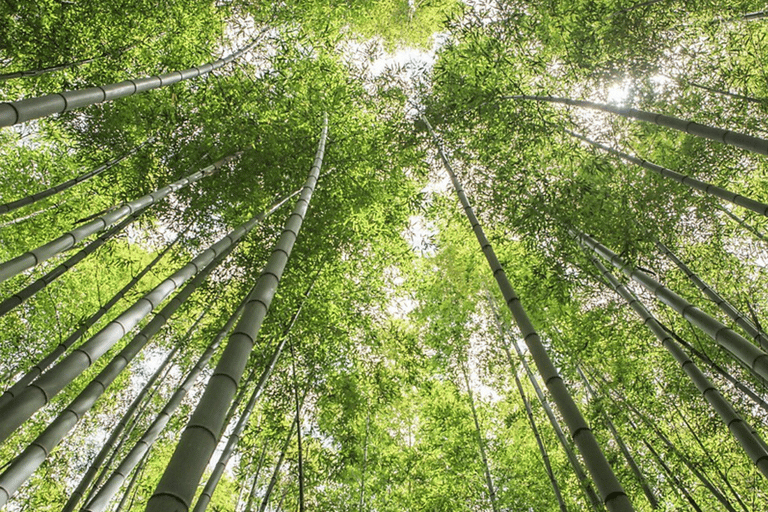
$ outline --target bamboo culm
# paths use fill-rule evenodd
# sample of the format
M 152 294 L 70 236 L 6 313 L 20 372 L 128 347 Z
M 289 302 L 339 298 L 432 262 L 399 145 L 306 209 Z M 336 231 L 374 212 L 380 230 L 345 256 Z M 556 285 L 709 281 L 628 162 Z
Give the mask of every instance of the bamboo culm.
M 252 482 L 249 491 L 248 498 L 245 505 L 243 512 L 251 512 L 256 490 L 258 483 L 258 479 L 265 459 L 268 448 L 268 442 L 265 441 L 259 459 L 256 469 L 254 473 Z
M 46 356 L 34 366 L 20 379 L 0 397 L 0 409 L 22 391 L 55 361 L 76 341 L 93 325 L 131 290 L 171 249 L 179 241 L 178 237 L 168 245 L 148 264 L 106 303 L 87 319 L 72 333 Z
M 577 406 L 556 369 L 522 305 L 520 299 L 513 289 L 470 205 L 460 183 L 444 153 L 435 134 L 426 118 L 421 117 L 433 138 L 444 166 L 449 174 L 460 201 L 502 294 L 506 304 L 515 320 L 527 346 L 541 375 L 568 427 L 572 438 L 582 454 L 588 469 L 599 490 L 602 500 L 610 512 L 635 510 L 607 461 L 590 428 Z
M 0 302 L 0 316 L 4 315 L 30 298 L 36 293 L 52 283 L 54 281 L 72 268 L 78 263 L 94 252 L 108 241 L 119 233 L 127 226 L 137 219 L 145 210 L 142 210 L 127 217 L 112 228 L 99 236 L 82 249 L 42 277 L 31 283 L 15 294 Z
M 473 396 L 469 381 L 468 373 L 464 363 L 460 363 L 469 400 L 470 407 L 475 427 L 476 440 L 483 464 L 484 474 L 486 481 L 487 488 L 493 512 L 498 512 L 498 507 L 496 497 L 496 493 L 491 474 L 485 449 L 485 445 L 476 410 Z
M 151 389 L 158 383 L 165 370 L 169 368 L 176 354 L 183 344 L 191 338 L 193 333 L 209 310 L 204 310 L 198 317 L 182 338 L 182 341 L 178 343 L 169 351 L 161 364 L 150 377 L 125 411 L 96 456 L 92 461 L 75 489 L 60 512 L 73 512 L 93 481 L 97 473 L 111 452 L 116 451 L 115 445 L 124 432 L 127 426 L 138 410 L 145 397 L 149 394 Z
M 257 44 L 259 40 L 255 40 L 243 48 L 224 57 L 200 66 L 155 76 L 124 81 L 119 83 L 59 93 L 7 103 L 0 104 L 0 126 L 10 126 L 31 120 L 69 111 L 155 89 L 200 76 L 222 67 L 239 57 Z
M 4 505 L 10 497 L 18 488 L 44 461 L 53 448 L 58 444 L 90 409 L 118 376 L 187 299 L 191 296 L 214 269 L 225 259 L 235 246 L 231 244 L 210 260 L 197 276 L 188 283 L 107 365 L 66 408 L 11 464 L 5 472 L 0 475 L 0 507 Z
M 36 202 L 68 189 L 108 170 L 134 154 L 154 139 L 150 139 L 140 145 L 135 147 L 126 153 L 107 162 L 96 168 L 81 175 L 37 193 L 32 194 L 23 198 L 0 205 L 0 214 L 7 213 L 22 207 Z
M 184 187 L 216 172 L 227 162 L 238 155 L 233 155 L 220 160 L 213 164 L 184 178 L 144 196 L 127 203 L 97 219 L 95 219 L 68 232 L 56 239 L 26 253 L 0 264 L 0 283 L 72 247 L 79 242 L 89 236 L 103 230 L 127 216 L 142 210 L 155 203 L 172 193 Z
M 90 339 L 27 387 L 15 398 L 0 409 L 0 440 L 4 440 L 21 424 L 93 363 L 146 316 L 176 289 L 224 252 L 231 249 L 265 217 L 273 212 L 287 200 L 287 198 L 274 204 L 269 210 L 258 215 L 242 224 L 194 258 L 190 262 L 167 278 L 116 318 Z
M 283 445 L 278 459 L 273 470 L 273 472 L 266 490 L 259 508 L 259 512 L 265 512 L 278 478 L 281 467 L 286 455 L 294 431 L 297 425 L 297 418 L 295 414 L 292 423 Z
M 191 369 L 181 384 L 177 386 L 172 396 L 139 440 L 124 458 L 98 491 L 88 500 L 82 511 L 94 512 L 104 510 L 129 474 L 148 452 L 202 372 L 245 308 L 245 302 L 244 300 L 219 331 Z
M 730 404 L 720 393 L 704 374 L 666 332 L 656 319 L 628 288 L 624 286 L 598 261 L 594 258 L 593 262 L 609 284 L 630 306 L 678 363 L 705 399 L 713 409 L 762 474 L 768 478 L 768 452 L 765 445 L 751 426 L 738 415 Z
M 768 349 L 768 339 L 762 331 L 758 329 L 755 325 L 693 272 L 666 246 L 660 242 L 656 242 L 656 247 L 670 259 L 697 287 L 738 325 L 754 339 L 761 347 L 764 351 Z
M 702 510 L 679 479 L 664 461 L 660 455 L 646 439 L 642 439 L 642 441 L 653 456 L 657 461 L 674 485 L 673 488 L 680 492 L 696 512 L 703 512 Z
M 627 276 L 645 288 L 661 301 L 676 311 L 688 321 L 702 330 L 716 342 L 742 362 L 759 377 L 768 380 L 768 355 L 748 340 L 709 315 L 700 310 L 672 291 L 665 287 L 650 275 L 640 270 L 633 268 L 613 252 L 588 235 L 571 229 L 571 234 L 578 240 L 584 243 L 587 247 Z
M 161 479 L 147 504 L 147 512 L 188 511 L 199 481 L 222 433 L 224 410 L 231 401 L 241 379 L 262 323 L 266 315 L 299 232 L 318 178 L 323 158 L 328 130 L 328 115 L 324 115 L 323 126 L 314 161 L 293 212 L 289 217 L 271 255 L 250 295 L 246 308 L 232 335 L 216 368 L 191 418 Z
M 636 119 L 676 130 L 696 136 L 712 140 L 768 156 L 768 140 L 742 133 L 709 126 L 661 114 L 639 110 L 633 108 L 621 107 L 582 100 L 575 100 L 567 98 L 547 96 L 515 95 L 502 97 L 502 99 L 527 100 L 543 102 L 557 103 L 617 114 L 623 117 Z
M 609 415 L 601 408 L 602 414 L 606 424 L 631 470 L 641 487 L 653 510 L 659 509 L 659 503 L 651 488 L 647 480 L 628 448 L 622 437 L 616 428 Z M 576 369 L 589 395 L 595 400 L 599 398 L 587 378 L 577 364 Z
M 639 158 L 599 143 L 569 130 L 563 130 L 568 134 L 593 146 L 619 157 L 624 160 L 639 166 L 691 188 L 719 198 L 750 210 L 764 216 L 768 216 L 768 205 L 709 183 L 704 182 Z

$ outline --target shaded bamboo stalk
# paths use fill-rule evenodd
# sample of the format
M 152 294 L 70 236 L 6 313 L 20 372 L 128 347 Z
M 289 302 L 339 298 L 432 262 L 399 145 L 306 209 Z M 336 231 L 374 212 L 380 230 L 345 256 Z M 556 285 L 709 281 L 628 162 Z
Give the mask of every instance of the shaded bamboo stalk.
M 582 454 L 588 469 L 599 490 L 602 499 L 609 511 L 625 511 L 634 510 L 624 490 L 607 461 L 589 426 L 586 422 L 556 369 L 522 305 L 520 299 L 513 289 L 467 199 L 462 186 L 452 168 L 429 122 L 423 115 L 422 118 L 432 137 L 444 166 L 449 174 L 460 201 L 502 294 L 541 375 L 568 427 L 572 438 Z
M 485 449 L 485 444 L 476 410 L 473 396 L 469 381 L 467 370 L 463 363 L 460 363 L 469 400 L 472 415 L 475 427 L 476 439 L 483 464 L 485 479 L 493 512 L 499 511 L 496 499 L 496 493 L 491 474 L 487 456 Z
M 764 216 L 768 216 L 768 205 L 709 183 L 704 182 L 639 158 L 599 143 L 577 133 L 564 129 L 565 133 L 629 162 L 639 166 L 691 188 L 719 198 L 750 210 Z
M 638 269 L 632 267 L 613 252 L 598 242 L 587 234 L 570 229 L 571 234 L 579 241 L 583 242 L 586 246 L 629 278 L 641 285 L 661 301 L 676 311 L 685 319 L 702 330 L 718 344 L 743 363 L 759 377 L 763 379 L 768 379 L 768 355 L 748 340 L 709 315 L 705 313 L 669 289 L 665 287 L 650 275 Z
M 35 412 L 90 366 L 119 340 L 179 287 L 223 253 L 233 249 L 245 235 L 266 217 L 282 205 L 289 198 L 285 198 L 267 211 L 257 215 L 233 230 L 167 278 L 116 318 L 89 340 L 83 344 L 26 388 L 15 398 L 0 409 L 0 441 L 4 439 Z
M 659 509 L 659 503 L 650 486 L 646 477 L 640 469 L 638 465 L 615 426 L 609 415 L 603 410 L 600 410 L 604 419 L 621 452 L 647 498 L 652 509 Z M 576 364 L 576 370 L 586 388 L 589 395 L 595 400 L 599 399 L 591 385 L 579 366 Z
M 43 199 L 59 193 L 102 173 L 108 170 L 134 154 L 155 138 L 151 138 L 140 145 L 135 147 L 122 155 L 111 160 L 92 170 L 48 189 L 30 195 L 23 198 L 0 205 L 0 214 L 7 213 L 27 205 L 32 204 Z
M 725 208 L 719 207 L 718 209 L 723 212 L 740 225 L 744 228 L 751 232 L 761 240 L 768 243 L 766 236 L 755 227 L 749 224 L 742 218 L 737 216 L 730 211 Z
M 248 424 L 251 414 L 256 403 L 265 389 L 268 381 L 278 362 L 292 329 L 296 322 L 311 291 L 316 281 L 313 280 L 303 297 L 299 306 L 292 316 L 279 339 L 271 357 L 263 371 L 238 421 L 229 437 L 216 465 L 194 507 L 193 512 L 204 512 L 210 502 L 227 465 L 239 442 L 243 432 Z
M 0 396 L 0 409 L 7 403 L 21 392 L 55 361 L 91 327 L 118 302 L 165 256 L 180 239 L 178 236 L 173 242 L 168 245 L 148 264 L 106 303 L 87 319 L 72 333 L 46 356 L 35 365 L 20 379 Z
M 0 229 L 15 225 L 31 219 L 48 212 L 54 209 L 58 208 L 67 202 L 66 200 L 60 202 L 29 214 L 0 224 Z
M 134 491 L 131 501 L 128 507 L 129 511 L 131 509 L 138 490 L 139 489 L 135 488 L 136 483 L 141 477 L 146 467 L 147 461 L 151 451 L 147 451 L 132 476 L 131 479 L 115 509 L 114 512 L 121 512 L 132 489 Z
M 265 512 L 265 511 L 277 482 L 282 464 L 283 463 L 292 437 L 297 424 L 295 415 L 291 425 L 291 426 L 283 444 L 279 457 L 276 463 L 268 485 L 259 508 L 259 512 Z
M 142 210 L 127 217 L 109 230 L 103 233 L 75 254 L 46 274 L 28 285 L 13 295 L 0 302 L 0 316 L 6 314 L 33 296 L 34 294 L 43 289 L 71 269 L 78 263 L 93 253 L 107 242 L 118 234 L 126 227 L 137 219 L 145 211 Z
M 35 119 L 125 97 L 166 86 L 185 80 L 204 75 L 222 67 L 236 59 L 259 43 L 257 39 L 241 49 L 231 54 L 201 66 L 145 78 L 133 79 L 113 84 L 59 93 L 0 104 L 0 126 L 9 126 Z
M 244 372 L 246 363 L 273 298 L 304 219 L 314 189 L 316 185 L 322 163 L 328 131 L 327 115 L 324 114 L 323 126 L 314 161 L 294 211 L 289 217 L 270 257 L 250 295 L 245 311 L 229 340 L 224 352 L 189 422 L 163 475 L 147 505 L 147 512 L 166 512 L 170 510 L 188 510 L 200 479 L 223 431 L 223 408 L 230 403 Z
M 655 246 L 670 259 L 688 278 L 692 282 L 730 318 L 754 339 L 761 347 L 764 351 L 768 349 L 768 339 L 763 332 L 713 289 L 693 272 L 667 247 L 658 240 Z
M 44 431 L 17 457 L 13 461 L 6 471 L 0 475 L 0 506 L 3 506 L 23 482 L 44 462 L 48 455 L 75 426 L 83 416 L 107 390 L 111 384 L 162 327 L 196 290 L 214 269 L 218 267 L 237 245 L 230 244 L 208 262 L 195 278 L 190 281 L 106 366 Z M 23 392 L 19 398 L 25 397 Z M 44 395 L 49 398 L 54 395 Z
M 759 154 L 768 155 L 768 140 L 741 133 L 701 124 L 666 115 L 630 108 L 598 103 L 589 101 L 549 96 L 515 95 L 502 97 L 502 99 L 528 100 L 542 102 L 557 103 L 617 114 L 623 117 L 636 119 L 660 126 L 669 128 L 700 137 L 748 150 Z
M 593 258 L 593 262 L 611 287 L 624 299 L 637 315 L 678 363 L 727 428 L 761 473 L 768 478 L 768 451 L 760 438 L 751 426 L 737 414 L 731 405 L 720 393 L 706 376 L 693 362 L 665 331 L 655 318 L 630 290 L 624 286 L 597 260 Z
M 227 162 L 239 155 L 233 155 L 220 160 L 213 164 L 184 178 L 144 196 L 127 203 L 97 219 L 95 219 L 68 232 L 54 240 L 26 253 L 0 264 L 0 283 L 70 248 L 87 237 L 103 230 L 125 217 L 156 203 L 168 195 L 184 187 L 216 172 Z
M 183 344 L 189 340 L 209 310 L 204 310 L 198 317 L 182 338 L 168 353 L 160 365 L 151 376 L 125 411 L 96 456 L 92 461 L 62 509 L 61 512 L 73 512 L 93 481 L 97 473 L 107 459 L 111 452 L 117 452 L 115 446 L 125 431 L 127 436 L 126 428 L 137 412 L 152 388 L 158 383 L 165 369 L 169 368 L 176 354 Z
M 252 484 L 251 484 L 247 501 L 243 512 L 252 512 L 253 502 L 255 498 L 256 489 L 258 484 L 258 480 L 261 470 L 263 466 L 266 455 L 268 448 L 268 443 L 269 442 L 265 441 L 259 459 L 256 469 L 254 473 Z
M 641 440 L 662 468 L 664 472 L 673 484 L 673 488 L 679 492 L 689 503 L 696 512 L 703 512 L 697 503 L 676 475 L 668 466 L 660 455 L 646 439 Z

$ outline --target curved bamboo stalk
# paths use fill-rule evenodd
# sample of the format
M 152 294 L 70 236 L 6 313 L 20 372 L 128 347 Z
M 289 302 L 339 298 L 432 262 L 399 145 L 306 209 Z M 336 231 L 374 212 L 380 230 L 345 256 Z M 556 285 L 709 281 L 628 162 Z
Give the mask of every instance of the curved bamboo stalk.
M 234 248 L 242 237 L 248 233 L 260 222 L 285 202 L 287 198 L 275 204 L 270 210 L 253 217 L 233 230 L 171 275 L 106 326 L 94 336 L 30 385 L 15 398 L 0 409 L 0 440 L 6 439 L 13 431 L 86 369 L 136 325 L 176 289 L 223 253 Z
M 0 283 L 72 247 L 83 239 L 104 229 L 126 216 L 142 210 L 164 198 L 171 193 L 214 173 L 218 171 L 221 166 L 238 155 L 233 155 L 222 159 L 207 167 L 160 189 L 127 203 L 97 219 L 91 221 L 68 232 L 56 239 L 26 253 L 0 264 Z
M 36 202 L 68 189 L 108 170 L 134 154 L 155 138 L 151 138 L 120 156 L 113 159 L 90 171 L 48 189 L 30 195 L 23 198 L 0 205 L 0 214 L 7 213 L 22 207 Z
M 565 128 L 565 133 L 627 161 L 694 189 L 719 198 L 750 210 L 764 216 L 768 216 L 768 204 L 757 201 L 709 183 L 704 182 L 639 158 L 599 143 Z
M 128 216 L 119 223 L 109 230 L 103 233 L 75 254 L 46 274 L 28 285 L 13 295 L 0 302 L 0 316 L 6 314 L 30 298 L 36 293 L 50 284 L 72 268 L 78 263 L 94 252 L 139 217 L 145 210 L 140 211 Z
M 170 367 L 171 363 L 178 351 L 185 342 L 189 340 L 199 324 L 206 315 L 209 310 L 204 310 L 178 343 L 169 351 L 161 364 L 150 377 L 125 411 L 96 456 L 91 462 L 88 468 L 81 478 L 77 486 L 60 512 L 73 512 L 93 481 L 97 473 L 104 463 L 111 452 L 116 452 L 115 445 L 124 432 L 128 435 L 126 428 L 128 424 L 135 415 L 145 398 L 159 381 L 165 369 Z
M 258 38 L 245 47 L 227 56 L 201 66 L 150 77 L 128 80 L 118 83 L 59 93 L 0 104 L 0 126 L 10 126 L 31 120 L 69 111 L 155 89 L 200 76 L 222 67 L 229 63 L 251 49 L 258 43 Z
M 199 262 L 204 268 L 190 281 L 183 288 L 106 366 L 65 409 L 11 464 L 6 471 L 0 474 L 0 507 L 4 506 L 7 501 L 24 481 L 44 462 L 48 455 L 90 409 L 119 375 L 188 298 L 192 295 L 213 270 L 218 267 L 235 247 L 237 243 L 230 243 L 206 263 Z M 233 235 L 236 240 L 242 236 Z M 23 392 L 19 398 L 24 398 Z
M 124 458 L 98 491 L 92 496 L 81 510 L 91 512 L 104 510 L 130 473 L 149 451 L 195 382 L 218 348 L 221 342 L 227 335 L 245 308 L 245 299 L 240 305 L 213 339 L 180 385 L 176 387 L 174 393 L 139 440 Z
M 729 352 L 748 367 L 760 378 L 768 379 L 768 355 L 745 338 L 699 309 L 675 293 L 664 286 L 648 274 L 640 270 L 633 268 L 613 252 L 588 235 L 571 229 L 570 233 L 603 259 L 611 264 L 628 277 L 640 284 L 661 301 L 676 311 L 688 321 L 702 330 L 718 344 Z
M 317 181 L 324 153 L 328 130 L 327 115 L 324 115 L 323 127 L 314 161 L 294 211 L 289 217 L 277 243 L 251 294 L 245 310 L 201 398 L 154 493 L 147 503 L 147 512 L 166 512 L 170 510 L 188 510 L 200 479 L 222 433 L 223 408 L 230 403 L 240 381 L 262 323 L 271 303 L 290 254 L 299 232 Z
M 504 96 L 502 99 L 529 100 L 540 102 L 547 102 L 563 104 L 612 113 L 628 118 L 632 118 L 687 133 L 696 136 L 734 146 L 768 156 L 768 140 L 741 133 L 701 124 L 661 114 L 639 110 L 632 108 L 622 107 L 583 100 L 575 100 L 567 98 L 547 96 L 521 95 Z
M 768 339 L 763 332 L 713 289 L 693 272 L 665 245 L 657 240 L 656 247 L 670 259 L 697 287 L 737 324 L 746 332 L 759 344 L 764 351 L 768 350 Z
M 614 474 L 585 419 L 582 415 L 551 360 L 546 350 L 508 279 L 481 227 L 467 199 L 462 186 L 452 169 L 432 128 L 426 118 L 422 116 L 424 122 L 433 138 L 443 164 L 450 176 L 462 206 L 504 298 L 506 304 L 514 318 L 542 377 L 565 421 L 570 431 L 571 436 L 581 453 L 605 504 L 609 511 L 625 511 L 634 510 L 623 488 Z
M 711 382 L 687 355 L 666 332 L 654 317 L 628 288 L 624 286 L 597 260 L 593 258 L 593 262 L 609 284 L 630 306 L 666 349 L 681 366 L 692 382 L 728 429 L 762 474 L 768 478 L 768 453 L 762 441 L 752 427 L 738 415 L 731 405 L 720 393 Z
M 118 302 L 162 259 L 179 240 L 178 236 L 174 241 L 167 246 L 148 264 L 106 303 L 87 319 L 72 333 L 46 356 L 35 365 L 20 379 L 0 396 L 0 411 L 4 405 L 15 397 L 54 362 L 76 341 L 92 326 Z

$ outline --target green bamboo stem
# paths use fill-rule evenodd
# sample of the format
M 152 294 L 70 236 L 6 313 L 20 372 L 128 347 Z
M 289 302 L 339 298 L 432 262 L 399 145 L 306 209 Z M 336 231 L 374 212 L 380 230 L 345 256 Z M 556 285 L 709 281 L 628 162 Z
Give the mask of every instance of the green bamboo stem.
M 609 511 L 629 511 L 634 509 L 625 492 L 607 461 L 589 426 L 586 422 L 556 369 L 522 305 L 520 299 L 513 289 L 467 199 L 462 186 L 454 172 L 429 122 L 422 116 L 424 122 L 431 134 L 445 168 L 449 174 L 460 201 L 502 294 L 506 304 L 515 320 L 527 346 L 541 375 L 568 427 L 572 438 L 584 458 L 587 467 L 598 488 L 602 499 Z
M 202 475 L 222 433 L 223 427 L 223 409 L 230 403 L 242 377 L 248 357 L 251 352 L 259 331 L 273 298 L 290 254 L 299 232 L 318 178 L 324 153 L 328 130 L 327 115 L 324 115 L 323 128 L 313 164 L 293 213 L 289 217 L 277 243 L 251 294 L 246 309 L 237 326 L 191 418 L 163 475 L 147 505 L 147 512 L 188 511 Z

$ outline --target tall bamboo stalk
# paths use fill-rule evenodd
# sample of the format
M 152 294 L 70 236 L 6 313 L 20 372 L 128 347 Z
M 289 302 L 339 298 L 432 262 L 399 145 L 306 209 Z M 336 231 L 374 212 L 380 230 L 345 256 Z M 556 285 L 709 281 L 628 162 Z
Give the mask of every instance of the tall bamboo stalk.
M 253 480 L 249 490 L 248 498 L 245 505 L 243 512 L 251 512 L 260 473 L 263 466 L 266 455 L 268 448 L 268 442 L 265 440 L 257 466 L 253 476 Z
M 650 504 L 652 509 L 659 509 L 659 503 L 649 484 L 647 479 L 632 455 L 622 437 L 616 428 L 610 417 L 604 410 L 601 410 L 603 418 L 632 472 L 640 485 Z M 585 386 L 589 395 L 595 400 L 599 398 L 579 366 L 577 364 L 576 368 L 577 372 Z
M 230 435 L 215 467 L 194 507 L 193 512 L 205 512 L 223 473 L 240 440 L 242 434 L 248 424 L 251 414 L 256 403 L 265 389 L 267 382 L 278 362 L 286 343 L 289 338 L 291 330 L 295 324 L 314 286 L 318 274 L 317 273 L 304 295 L 300 304 L 288 323 L 278 341 L 272 355 L 262 373 L 234 429 Z
M 10 297 L 0 302 L 0 316 L 6 314 L 30 298 L 36 293 L 44 288 L 75 266 L 78 263 L 94 252 L 108 241 L 119 233 L 127 226 L 136 220 L 144 211 L 144 209 L 127 217 L 119 223 L 109 230 L 103 233 L 75 254 L 40 278 L 31 283 Z
M 198 77 L 220 68 L 238 58 L 258 43 L 257 39 L 241 49 L 231 54 L 201 66 L 145 78 L 133 79 L 113 84 L 59 93 L 0 104 L 0 127 L 13 125 L 35 119 L 133 95 L 139 93 L 173 84 L 180 81 Z
M 748 340 L 709 315 L 705 313 L 672 291 L 665 287 L 650 275 L 638 269 L 633 268 L 616 254 L 588 235 L 571 229 L 571 234 L 603 259 L 611 264 L 628 277 L 640 284 L 660 300 L 676 311 L 688 321 L 702 330 L 717 343 L 741 361 L 759 377 L 768 380 L 768 355 Z
M 0 283 L 72 247 L 83 239 L 104 229 L 117 222 L 124 217 L 142 210 L 164 198 L 171 193 L 214 173 L 227 162 L 238 155 L 234 155 L 222 159 L 211 165 L 184 178 L 144 196 L 127 203 L 97 219 L 95 219 L 68 232 L 54 240 L 26 253 L 0 264 Z
M 168 245 L 148 264 L 106 303 L 87 319 L 72 333 L 46 356 L 29 370 L 26 374 L 0 396 L 0 409 L 23 390 L 54 362 L 92 326 L 118 302 L 163 258 L 180 239 L 178 236 L 173 242 Z
M 665 245 L 657 240 L 656 247 L 670 259 L 698 288 L 738 325 L 754 339 L 761 347 L 764 351 L 768 350 L 768 337 L 756 326 L 747 318 L 699 277 L 686 265 Z
M 60 512 L 73 512 L 93 481 L 97 473 L 104 463 L 111 452 L 116 451 L 115 445 L 124 432 L 128 424 L 134 417 L 144 399 L 159 380 L 165 369 L 169 368 L 177 352 L 192 336 L 198 325 L 209 311 L 204 309 L 179 342 L 175 344 L 155 371 L 150 377 L 125 411 L 96 456 L 91 462 L 88 468 L 81 478 L 77 486 Z
M 463 208 L 504 298 L 506 304 L 514 318 L 542 377 L 565 421 L 570 431 L 571 436 L 581 453 L 605 504 L 610 512 L 634 510 L 624 490 L 607 461 L 593 434 L 563 382 L 522 305 L 520 300 L 508 280 L 506 275 L 482 229 L 467 199 L 462 186 L 452 168 L 429 122 L 422 116 L 423 120 L 432 136 L 444 166 L 449 174 Z
M 487 488 L 493 512 L 499 512 L 496 496 L 495 488 L 491 474 L 487 456 L 485 449 L 485 442 L 483 438 L 481 429 L 475 406 L 474 399 L 469 381 L 468 373 L 464 363 L 460 363 L 465 384 L 467 391 L 472 415 L 475 427 L 475 436 L 476 440 L 483 464 L 484 474 Z
M 133 155 L 147 144 L 153 140 L 152 138 L 135 147 L 122 155 L 111 160 L 94 169 L 62 183 L 54 186 L 42 191 L 27 196 L 23 198 L 0 205 L 0 214 L 7 213 L 27 205 L 32 204 L 43 199 L 59 193 L 102 173 Z
M 299 232 L 317 181 L 324 153 L 328 130 L 327 115 L 324 115 L 323 127 L 313 165 L 295 208 L 289 217 L 277 243 L 251 294 L 245 310 L 201 398 L 153 495 L 147 505 L 147 512 L 168 512 L 174 510 L 188 511 L 199 481 L 222 433 L 224 408 L 230 403 L 240 381 L 262 323 L 271 303 L 290 254 Z
M 674 484 L 673 488 L 682 494 L 696 512 L 704 512 L 682 483 L 675 473 L 672 471 L 660 455 L 646 439 L 642 439 L 642 441 L 653 456 L 657 461 L 670 480 Z
M 234 248 L 240 240 L 268 215 L 272 213 L 289 198 L 276 203 L 267 211 L 259 214 L 233 230 L 171 275 L 106 326 L 94 336 L 27 387 L 16 397 L 0 409 L 0 440 L 4 440 L 21 424 L 91 365 L 174 291 L 189 279 L 225 252 Z M 174 298 L 172 304 L 177 303 Z
M 295 428 L 297 424 L 296 417 L 295 415 L 283 445 L 278 459 L 273 470 L 273 472 L 266 490 L 259 508 L 259 512 L 265 512 L 278 478 L 281 467 L 284 460 Z
M 501 99 L 530 100 L 540 102 L 547 102 L 563 104 L 612 113 L 628 118 L 632 118 L 680 131 L 696 136 L 734 146 L 768 156 L 768 140 L 741 133 L 701 124 L 661 114 L 639 110 L 627 107 L 622 107 L 582 100 L 575 100 L 567 98 L 547 96 L 519 95 L 505 96 Z
M 750 210 L 764 216 L 768 216 L 768 204 L 763 203 L 725 189 L 710 183 L 704 182 L 650 162 L 599 143 L 579 134 L 566 129 L 566 133 L 593 146 L 616 156 L 624 160 L 639 166 L 691 188 L 719 198 Z
M 751 426 L 737 414 L 731 405 L 720 393 L 704 374 L 666 332 L 654 317 L 628 288 L 624 287 L 597 259 L 592 260 L 605 279 L 610 285 L 630 306 L 679 364 L 699 391 L 763 475 L 768 478 L 768 451 L 760 438 Z

